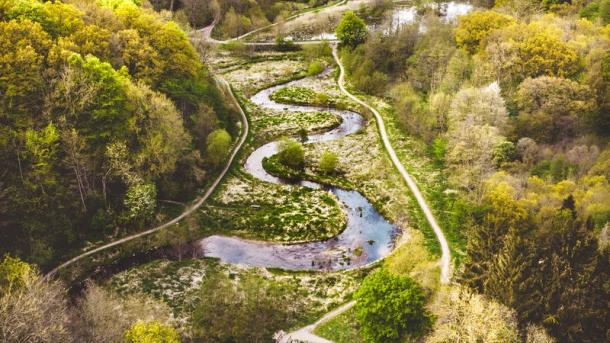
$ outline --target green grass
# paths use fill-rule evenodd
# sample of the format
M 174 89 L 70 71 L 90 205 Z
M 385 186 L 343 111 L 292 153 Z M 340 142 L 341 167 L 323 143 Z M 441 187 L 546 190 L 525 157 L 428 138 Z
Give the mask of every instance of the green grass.
M 365 343 L 359 332 L 359 327 L 355 315 L 355 311 L 353 307 L 338 316 L 318 326 L 314 331 L 315 334 L 322 337 L 337 343 Z
M 330 97 L 324 93 L 317 92 L 309 88 L 296 86 L 288 86 L 275 91 L 270 96 L 271 99 L 279 103 L 304 105 L 327 106 L 339 109 L 349 109 L 350 101 L 343 97 Z
M 287 295 L 297 296 L 304 301 L 299 306 L 299 317 L 294 319 L 294 329 L 311 323 L 328 311 L 350 300 L 353 292 L 373 267 L 354 270 L 333 272 L 289 271 L 274 268 L 266 270 L 262 268 L 244 267 L 223 263 L 211 258 L 185 259 L 181 261 L 157 260 L 128 270 L 113 276 L 107 283 L 111 288 L 123 295 L 143 292 L 167 303 L 179 320 L 188 319 L 191 308 L 201 290 L 199 286 L 205 278 L 212 277 L 218 273 L 224 273 L 230 275 L 232 280 L 237 283 L 241 282 L 249 275 L 259 275 L 264 277 L 264 282 L 270 285 L 276 285 Z M 293 328 L 280 328 L 288 331 Z

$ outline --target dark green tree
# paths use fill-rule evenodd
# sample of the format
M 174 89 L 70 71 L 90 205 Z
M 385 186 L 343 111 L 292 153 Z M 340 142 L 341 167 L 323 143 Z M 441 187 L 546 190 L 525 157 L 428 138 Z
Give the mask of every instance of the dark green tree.
M 426 297 L 422 288 L 411 278 L 392 274 L 383 268 L 367 276 L 355 294 L 356 305 L 355 310 L 364 338 L 369 342 L 398 342 L 405 337 L 418 337 L 422 335 L 430 328 L 434 317 L 425 309 Z
M 347 11 L 338 25 L 336 29 L 336 33 L 337 37 L 341 42 L 345 46 L 355 47 L 365 41 L 368 35 L 366 25 L 363 20 L 359 17 L 352 11 Z

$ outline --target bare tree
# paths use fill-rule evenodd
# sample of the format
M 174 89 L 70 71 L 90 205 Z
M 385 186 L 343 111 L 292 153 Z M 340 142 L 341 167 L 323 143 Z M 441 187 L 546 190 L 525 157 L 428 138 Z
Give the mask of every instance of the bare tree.
M 37 275 L 29 278 L 24 286 L 14 289 L 10 289 L 6 294 L 0 294 L 0 341 L 5 342 L 69 342 L 71 338 L 69 327 L 69 320 L 67 304 L 65 297 L 66 289 L 58 281 L 45 282 Z

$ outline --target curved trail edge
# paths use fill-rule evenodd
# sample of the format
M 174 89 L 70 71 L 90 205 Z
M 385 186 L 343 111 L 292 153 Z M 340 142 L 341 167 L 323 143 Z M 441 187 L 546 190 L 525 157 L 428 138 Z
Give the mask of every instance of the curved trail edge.
M 415 197 L 419 206 L 433 230 L 441 247 L 441 255 L 440 264 L 441 272 L 440 279 L 442 283 L 448 283 L 449 280 L 451 255 L 448 243 L 430 208 L 416 183 L 400 161 L 389 140 L 383 119 L 379 112 L 374 108 L 348 91 L 345 87 L 345 69 L 341 62 L 337 52 L 337 46 L 333 44 L 333 56 L 340 69 L 340 73 L 338 83 L 340 90 L 347 96 L 354 101 L 371 111 L 374 115 L 383 144 L 391 159 L 394 165 Z
M 195 203 L 175 218 L 163 224 L 145 231 L 125 237 L 107 244 L 98 247 L 81 254 L 65 262 L 53 269 L 44 276 L 45 280 L 51 278 L 60 270 L 65 268 L 86 257 L 110 248 L 154 233 L 178 223 L 183 219 L 191 214 L 199 208 L 210 196 L 216 189 L 231 167 L 236 157 L 246 140 L 249 133 L 249 123 L 246 114 L 237 100 L 230 85 L 224 79 L 217 77 L 217 82 L 227 89 L 232 102 L 236 105 L 240 115 L 242 124 L 241 135 L 237 143 L 234 147 L 230 156 L 224 168 L 207 190 Z
M 448 283 L 450 275 L 450 262 L 451 258 L 449 246 L 445 237 L 433 214 L 415 181 L 406 170 L 398 157 L 389 140 L 383 119 L 379 112 L 374 108 L 348 91 L 345 87 L 345 70 L 338 55 L 337 49 L 337 45 L 333 44 L 332 53 L 336 63 L 340 69 L 340 73 L 338 83 L 340 90 L 351 99 L 372 112 L 375 118 L 380 136 L 381 136 L 384 147 L 388 153 L 394 165 L 415 197 L 428 222 L 432 228 L 440 244 L 442 253 L 440 261 L 441 274 L 440 279 L 441 283 Z M 353 307 L 357 302 L 351 301 L 325 315 L 315 323 L 286 334 L 277 341 L 283 343 L 297 342 L 326 343 L 331 342 L 312 333 L 316 327 L 341 314 Z

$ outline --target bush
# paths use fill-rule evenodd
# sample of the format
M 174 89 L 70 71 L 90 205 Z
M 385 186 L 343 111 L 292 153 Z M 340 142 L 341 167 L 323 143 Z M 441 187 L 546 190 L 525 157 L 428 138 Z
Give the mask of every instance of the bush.
M 322 172 L 326 174 L 330 174 L 335 172 L 337 167 L 338 162 L 338 158 L 336 154 L 333 152 L 326 150 L 321 156 L 319 162 L 319 167 Z
M 276 43 L 278 50 L 283 51 L 293 51 L 298 49 L 298 46 L 294 44 L 295 43 L 291 40 L 287 40 L 282 36 L 277 36 L 276 39 Z
M 280 144 L 278 156 L 281 163 L 291 168 L 299 170 L 303 169 L 304 165 L 304 150 L 302 144 L 298 142 L 293 139 L 285 139 L 280 142 Z
M 124 200 L 124 205 L 126 209 L 126 215 L 129 221 L 136 224 L 142 224 L 147 222 L 154 215 L 156 207 L 157 193 L 156 186 L 151 183 L 145 183 L 141 184 L 136 184 L 129 187 Z
M 336 32 L 337 37 L 343 45 L 354 47 L 364 42 L 368 35 L 367 29 L 365 24 L 363 20 L 359 17 L 352 11 L 347 11 L 344 15 L 341 21 L 337 27 Z
M 230 150 L 231 141 L 231 137 L 227 131 L 223 129 L 217 129 L 210 134 L 207 138 L 207 157 L 208 159 L 214 167 L 218 167 L 228 154 Z
M 176 343 L 180 342 L 178 333 L 171 327 L 155 321 L 146 323 L 139 321 L 133 325 L 130 329 L 126 331 L 124 337 L 126 342 L 131 343 Z
M 221 48 L 223 49 L 231 52 L 238 56 L 245 57 L 247 57 L 250 53 L 250 48 L 241 41 L 237 40 L 233 41 L 231 41 L 222 45 Z
M 310 61 L 321 58 L 328 58 L 332 57 L 332 48 L 328 42 L 323 42 L 318 44 L 311 44 L 303 45 L 302 47 L 306 60 Z
M 317 75 L 324 71 L 325 67 L 320 61 L 314 61 L 310 63 L 308 67 L 308 75 L 312 76 Z
M 433 319 L 432 315 L 425 309 L 426 298 L 421 287 L 409 277 L 393 275 L 386 270 L 382 269 L 365 278 L 361 286 L 355 294 L 356 303 L 355 307 L 357 320 L 360 324 L 363 336 L 367 342 L 399 342 L 405 337 L 420 337 L 430 329 Z

